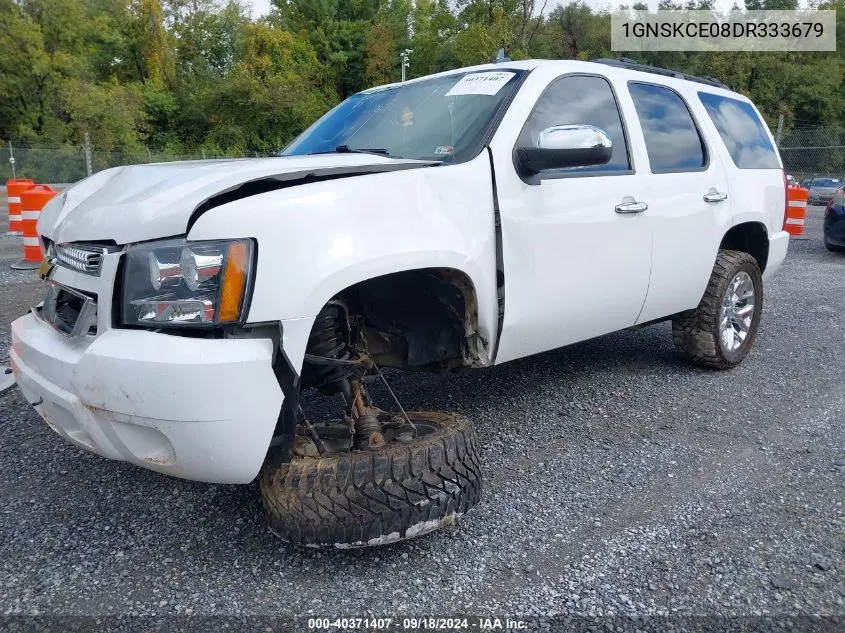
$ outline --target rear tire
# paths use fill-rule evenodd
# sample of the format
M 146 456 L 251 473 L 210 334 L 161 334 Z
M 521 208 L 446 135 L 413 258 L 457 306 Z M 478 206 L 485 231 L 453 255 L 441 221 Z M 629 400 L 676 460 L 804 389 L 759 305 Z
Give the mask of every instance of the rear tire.
M 845 247 L 838 246 L 831 243 L 828 239 L 826 235 L 824 237 L 824 245 L 827 250 L 836 253 L 840 253 L 845 252 Z
M 697 364 L 714 369 L 728 369 L 736 366 L 744 359 L 754 342 L 759 326 L 762 309 L 763 291 L 762 276 L 756 260 L 748 253 L 730 250 L 720 250 L 704 295 L 696 309 L 677 314 L 672 321 L 673 339 L 676 350 L 685 358 Z M 739 282 L 742 288 L 754 287 L 750 298 L 753 303 L 750 319 L 740 318 L 738 311 L 744 310 L 742 300 L 736 301 L 735 286 Z M 729 303 L 735 307 L 726 308 Z
M 391 442 L 379 449 L 338 453 L 317 457 L 296 457 L 289 463 L 273 465 L 271 459 L 266 462 L 259 476 L 261 493 L 271 531 L 285 541 L 301 545 L 346 548 L 388 544 L 421 535 L 453 522 L 480 501 L 482 482 L 476 435 L 469 421 L 459 415 L 431 412 L 408 412 L 410 419 L 436 424 L 437 429 L 407 443 Z

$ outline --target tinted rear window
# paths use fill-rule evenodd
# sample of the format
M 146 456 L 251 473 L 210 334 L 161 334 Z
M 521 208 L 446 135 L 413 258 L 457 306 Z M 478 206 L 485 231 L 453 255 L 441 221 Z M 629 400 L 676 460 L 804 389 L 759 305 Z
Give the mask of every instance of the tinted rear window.
M 736 166 L 743 169 L 780 169 L 777 154 L 770 140 L 765 126 L 750 103 L 709 93 L 699 92 L 698 96 L 718 131 Z
M 642 128 L 652 173 L 664 173 L 686 171 L 705 168 L 707 162 L 707 156 L 697 129 L 685 102 L 677 93 L 666 87 L 650 84 L 629 82 L 629 88 Z

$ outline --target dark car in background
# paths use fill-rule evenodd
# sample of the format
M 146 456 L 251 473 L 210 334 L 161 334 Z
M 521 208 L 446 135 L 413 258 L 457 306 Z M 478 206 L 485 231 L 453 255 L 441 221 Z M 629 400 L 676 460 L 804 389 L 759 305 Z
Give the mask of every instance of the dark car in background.
M 826 209 L 824 219 L 824 243 L 826 248 L 831 251 L 838 252 L 845 252 L 845 184 L 836 190 Z
M 833 198 L 834 194 L 841 183 L 839 179 L 834 177 L 821 177 L 815 176 L 804 181 L 801 185 L 809 190 L 809 195 L 808 204 L 813 205 L 819 205 L 826 204 Z

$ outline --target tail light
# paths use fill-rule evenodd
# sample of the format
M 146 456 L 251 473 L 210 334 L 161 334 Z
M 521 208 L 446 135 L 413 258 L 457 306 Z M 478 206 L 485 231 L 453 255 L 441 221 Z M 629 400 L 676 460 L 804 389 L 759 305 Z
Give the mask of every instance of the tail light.
M 788 215 L 789 203 L 789 184 L 785 170 L 783 170 L 784 190 L 784 203 L 783 224 L 782 229 L 785 230 L 786 228 L 786 223 Z

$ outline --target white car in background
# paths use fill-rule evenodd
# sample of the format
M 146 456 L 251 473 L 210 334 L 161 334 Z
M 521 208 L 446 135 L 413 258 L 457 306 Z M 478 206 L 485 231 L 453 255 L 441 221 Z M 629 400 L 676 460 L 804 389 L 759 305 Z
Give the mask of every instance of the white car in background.
M 809 189 L 809 195 L 808 204 L 815 205 L 825 205 L 832 200 L 836 191 L 840 185 L 839 179 L 831 177 L 821 177 L 815 176 L 805 181 L 804 187 Z
M 53 430 L 68 440 L 98 454 L 183 478 L 245 485 L 258 476 L 269 522 L 276 534 L 298 544 L 347 546 L 384 544 L 428 532 L 468 511 L 481 497 L 481 473 L 475 433 L 467 420 L 454 414 L 407 411 L 392 397 L 384 411 L 373 404 L 363 379 L 383 380 L 382 367 L 445 372 L 500 364 L 636 325 L 671 320 L 677 351 L 694 362 L 717 369 L 731 369 L 745 358 L 758 332 L 765 281 L 780 267 L 787 250 L 784 173 L 773 139 L 752 102 L 717 82 L 617 61 L 505 61 L 374 88 L 350 97 L 310 127 L 277 158 L 140 165 L 108 169 L 82 181 L 46 205 L 38 226 L 48 258 L 42 270 L 47 295 L 43 303 L 13 323 L 11 361 L 21 390 Z M 336 397 L 337 416 L 313 420 L 299 397 L 308 388 Z

